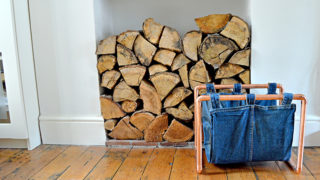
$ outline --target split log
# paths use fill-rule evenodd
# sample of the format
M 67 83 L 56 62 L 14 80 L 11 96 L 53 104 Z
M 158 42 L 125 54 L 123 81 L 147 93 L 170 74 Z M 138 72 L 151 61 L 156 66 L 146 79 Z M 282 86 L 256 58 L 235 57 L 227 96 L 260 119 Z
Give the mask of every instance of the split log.
M 130 122 L 137 128 L 141 131 L 143 132 L 149 125 L 153 120 L 154 120 L 155 116 L 148 112 L 138 111 L 134 113 L 130 118 Z
M 192 80 L 189 79 L 190 86 L 193 91 L 195 89 L 193 88 L 199 85 L 204 84 L 204 83 Z
M 169 96 L 165 99 L 164 104 L 164 108 L 171 107 L 175 106 L 181 102 L 186 98 L 192 94 L 192 91 L 183 87 L 178 87 L 176 88 L 175 88 Z
M 143 107 L 144 111 L 148 111 L 153 113 L 156 114 L 160 115 L 161 113 L 162 104 L 159 96 L 156 90 L 151 84 L 144 80 L 143 80 L 140 85 L 139 89 L 140 93 L 140 98 L 142 99 L 143 103 Z
M 185 55 L 189 58 L 194 61 L 198 61 L 198 49 L 201 43 L 202 37 L 202 33 L 198 31 L 190 31 L 185 34 L 183 38 L 183 51 Z
M 143 137 L 143 133 L 134 127 L 130 125 L 129 120 L 129 116 L 127 116 L 125 117 L 119 121 L 119 122 L 116 126 L 111 133 L 107 134 L 111 137 L 115 139 L 121 140 L 130 139 L 142 139 Z
M 177 119 L 178 119 L 188 122 L 193 119 L 193 114 L 189 109 L 183 101 L 179 106 L 178 108 L 166 108 L 166 111 L 167 113 L 172 115 L 173 116 Z
M 193 67 L 191 67 L 189 75 L 189 79 L 195 81 L 204 83 L 211 82 L 211 79 L 206 68 L 203 60 L 198 61 Z
M 165 49 L 161 49 L 157 51 L 154 57 L 154 60 L 164 65 L 171 66 L 173 60 L 176 54 L 175 52 L 168 50 Z
M 237 52 L 230 58 L 229 63 L 234 64 L 240 65 L 244 66 L 249 67 L 250 61 L 250 51 L 251 51 L 250 49 L 246 49 L 246 50 L 239 51 Z
M 240 74 L 239 75 L 240 78 L 244 84 L 250 84 L 250 70 L 246 70 Z
M 165 66 L 161 64 L 156 64 L 149 67 L 149 74 L 150 76 L 160 72 L 164 72 L 168 71 L 168 68 Z
M 195 21 L 201 32 L 206 33 L 211 34 L 220 32 L 230 20 L 231 14 L 213 14 L 204 17 L 196 18 Z
M 238 17 L 233 16 L 223 31 L 221 31 L 221 34 L 226 37 L 227 37 L 235 41 L 240 48 L 242 49 L 245 47 L 246 47 L 250 40 L 250 33 L 249 28 L 247 23 Z
M 153 18 L 149 18 L 145 20 L 143 24 L 143 31 L 145 38 L 149 40 L 150 42 L 154 44 L 158 44 L 160 39 L 161 34 L 164 26 L 156 22 L 155 22 Z
M 139 96 L 135 90 L 129 86 L 127 84 L 125 81 L 121 81 L 114 89 L 113 95 L 113 99 L 116 103 L 117 102 L 128 100 L 135 101 L 139 98 Z
M 130 65 L 139 63 L 138 62 L 138 61 L 136 57 L 132 51 L 124 46 L 120 44 L 118 44 L 117 47 L 117 61 L 119 66 Z
M 101 110 L 103 118 L 106 119 L 120 118 L 126 115 L 122 110 L 120 107 L 120 105 L 112 101 L 112 100 L 111 96 L 101 96 L 100 98 Z
M 134 46 L 134 51 L 137 57 L 141 63 L 142 65 L 149 66 L 157 49 L 154 45 L 149 42 L 140 35 L 139 34 L 135 41 Z
M 193 113 L 194 113 L 194 104 L 191 104 L 188 109 Z
M 116 63 L 116 57 L 112 55 L 103 55 L 101 56 L 100 56 L 98 60 L 97 67 L 99 74 L 101 74 L 106 71 L 108 70 L 112 70 L 114 67 Z
M 127 113 L 130 113 L 135 111 L 138 105 L 139 104 L 135 101 L 132 101 L 126 100 L 122 102 L 121 107 L 123 110 L 124 111 Z
M 139 32 L 137 31 L 129 31 L 131 30 L 124 32 L 120 34 L 117 38 L 117 42 L 130 49 L 131 50 L 132 50 L 134 42 L 136 38 L 139 34 Z
M 185 65 L 181 67 L 178 71 L 181 79 L 185 88 L 189 88 L 189 82 L 188 73 L 188 69 L 187 65 Z
M 144 138 L 146 142 L 160 142 L 163 140 L 162 137 L 166 129 L 167 131 L 168 127 L 168 114 L 164 114 L 157 116 L 151 123 L 145 131 L 144 134 Z
M 120 77 L 120 73 L 119 72 L 115 70 L 110 70 L 112 71 L 107 71 L 102 75 L 101 84 L 102 87 L 105 87 L 109 89 L 112 89 L 115 85 Z
M 99 42 L 99 44 L 97 48 L 96 54 L 98 55 L 107 54 L 115 54 L 116 40 L 116 36 L 111 36 Z
M 169 142 L 185 142 L 189 140 L 193 137 L 193 130 L 182 124 L 176 120 L 173 120 L 170 125 L 168 129 L 164 135 L 163 138 Z
M 139 86 L 144 76 L 146 71 L 146 67 L 139 65 L 129 65 L 119 68 L 119 69 L 126 83 L 130 86 Z
M 231 85 L 235 84 L 240 83 L 239 81 L 233 78 L 225 78 L 227 79 L 222 79 L 220 84 L 225 85 Z M 220 92 L 226 93 L 230 93 L 234 90 L 232 89 L 220 89 L 219 92 L 222 93 Z
M 104 123 L 104 126 L 106 130 L 112 131 L 117 123 L 117 120 L 112 119 L 108 119 L 110 120 L 106 120 Z
M 159 46 L 161 48 L 167 49 L 170 50 L 177 52 L 181 52 L 182 48 L 181 43 L 181 39 L 179 34 L 175 29 L 166 26 L 164 29 L 160 39 Z
M 172 71 L 174 71 L 181 68 L 181 67 L 190 63 L 191 61 L 183 54 L 181 53 L 179 54 L 174 58 L 171 68 Z
M 157 73 L 151 76 L 150 79 L 151 81 L 155 87 L 159 95 L 161 100 L 163 100 L 174 87 L 180 82 L 180 78 L 177 74 L 169 72 L 160 72 L 162 73 Z
M 241 66 L 233 64 L 227 63 L 226 63 L 222 65 L 217 72 L 215 78 L 216 79 L 229 78 L 234 76 L 244 71 L 244 70 Z
M 234 51 L 238 49 L 237 45 L 231 40 L 222 36 L 218 35 L 208 35 L 203 41 L 200 46 L 199 51 L 200 58 L 201 56 L 205 62 L 211 65 L 216 69 L 220 67 L 224 62 L 229 55 Z

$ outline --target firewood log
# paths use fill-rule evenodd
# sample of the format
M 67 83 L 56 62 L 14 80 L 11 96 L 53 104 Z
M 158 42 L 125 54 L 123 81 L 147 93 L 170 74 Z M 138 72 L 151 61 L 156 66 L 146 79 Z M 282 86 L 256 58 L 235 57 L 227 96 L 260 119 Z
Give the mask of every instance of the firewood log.
M 178 71 L 181 79 L 185 88 L 189 88 L 189 82 L 188 73 L 188 69 L 187 65 L 185 65 L 181 67 Z
M 174 71 L 180 68 L 185 65 L 189 64 L 191 61 L 183 54 L 181 53 L 179 54 L 175 57 L 171 66 L 171 71 Z
M 201 32 L 211 34 L 220 32 L 230 20 L 231 14 L 214 14 L 203 17 L 197 18 L 196 17 L 195 21 Z
M 181 39 L 179 34 L 175 29 L 166 26 L 164 29 L 160 39 L 159 46 L 161 48 L 162 48 L 177 52 L 181 52 L 182 48 L 181 43 Z
M 99 74 L 101 74 L 106 71 L 108 70 L 112 70 L 114 67 L 116 63 L 116 57 L 112 55 L 103 55 L 101 56 L 100 56 L 98 60 L 97 67 Z
M 164 102 L 164 108 L 171 107 L 175 106 L 181 102 L 186 98 L 192 94 L 192 91 L 183 87 L 178 87 L 174 89 L 169 96 L 168 95 Z
M 99 42 L 99 44 L 97 48 L 96 53 L 97 55 L 108 54 L 115 54 L 116 40 L 116 36 L 111 36 Z
M 240 74 L 239 75 L 240 78 L 244 84 L 250 84 L 250 70 L 246 70 Z
M 250 31 L 247 23 L 238 17 L 234 16 L 235 17 L 232 17 L 228 24 L 226 26 L 224 30 L 222 31 L 221 32 L 222 35 L 231 39 L 235 41 L 240 48 L 242 49 L 246 47 L 250 40 Z
M 195 81 L 205 83 L 211 82 L 211 79 L 206 68 L 203 60 L 198 61 L 193 67 L 191 67 L 189 74 L 189 79 Z
M 119 72 L 115 70 L 110 70 L 112 71 L 107 71 L 102 75 L 101 84 L 102 87 L 105 87 L 109 89 L 112 89 L 115 85 L 120 77 L 120 73 Z
M 188 109 L 193 113 L 194 113 L 194 104 L 191 104 Z
M 112 131 L 112 132 L 108 134 L 111 137 L 115 139 L 121 140 L 130 139 L 142 139 L 143 137 L 143 133 L 136 128 L 130 125 L 129 120 L 129 116 L 127 116 L 125 117 L 119 121 L 119 122 L 116 126 Z
M 183 38 L 183 51 L 185 55 L 189 58 L 194 61 L 198 61 L 198 49 L 201 43 L 202 37 L 202 33 L 198 31 L 190 31 L 185 34 Z
M 219 69 L 216 74 L 215 79 L 219 79 L 232 77 L 244 71 L 244 70 L 241 66 L 233 64 L 227 63 L 226 63 L 222 65 Z
M 222 79 L 220 84 L 225 85 L 232 85 L 237 83 L 241 83 L 239 81 L 233 78 L 225 78 L 227 79 Z M 232 89 L 220 89 L 219 92 L 230 93 L 234 90 Z
M 142 99 L 143 103 L 143 109 L 144 111 L 148 111 L 158 115 L 162 114 L 161 113 L 162 104 L 160 98 L 155 88 L 149 83 L 147 81 L 143 80 L 140 85 L 139 89 L 140 93 L 140 98 Z
M 138 111 L 134 113 L 130 118 L 130 123 L 132 124 L 141 131 L 143 132 L 149 125 L 153 120 L 154 120 L 155 116 L 148 112 Z
M 120 105 L 112 101 L 112 100 L 111 96 L 101 96 L 100 98 L 101 110 L 103 118 L 106 119 L 120 118 L 126 115 L 122 110 L 120 107 Z
M 168 114 L 165 113 L 165 114 L 160 115 L 155 118 L 147 128 L 144 132 L 144 140 L 147 142 L 160 142 L 163 140 L 162 137 L 165 131 L 168 127 Z
M 110 120 L 106 120 L 104 123 L 104 126 L 106 130 L 112 131 L 117 123 L 117 120 L 112 119 L 108 119 Z
M 194 86 L 195 87 L 202 84 L 207 84 L 205 83 L 204 83 L 192 80 L 189 79 L 189 83 L 192 90 L 194 90 Z
M 166 112 L 169 114 L 170 114 L 176 118 L 177 119 L 178 119 L 188 122 L 193 119 L 193 114 L 189 109 L 183 101 L 179 106 L 178 108 L 174 108 L 170 107 L 171 108 L 166 108 Z
M 127 84 L 125 81 L 121 81 L 114 89 L 113 95 L 113 99 L 116 103 L 117 102 L 128 100 L 135 101 L 139 98 L 139 96 L 135 90 L 129 86 Z
M 120 44 L 118 44 L 117 47 L 117 61 L 119 66 L 130 65 L 139 63 L 138 62 L 138 61 L 136 57 L 132 51 L 124 46 Z
M 168 129 L 164 135 L 163 138 L 169 142 L 185 142 L 189 140 L 193 137 L 193 130 L 177 121 L 178 120 L 173 120 L 170 125 Z
M 135 101 L 126 100 L 122 102 L 121 107 L 123 110 L 124 111 L 127 113 L 130 113 L 135 111 L 138 105 L 139 104 Z
M 120 67 L 119 69 L 126 83 L 130 86 L 139 86 L 144 76 L 146 71 L 146 67 L 139 65 L 127 65 L 129 66 Z
M 150 76 L 155 74 L 159 72 L 164 72 L 168 71 L 168 68 L 165 66 L 161 64 L 155 64 L 153 65 L 148 68 L 149 70 L 149 74 Z
M 146 39 L 150 41 L 150 42 L 154 44 L 158 44 L 160 39 L 161 34 L 163 30 L 164 26 L 156 22 L 155 22 L 153 18 L 149 18 L 145 20 L 143 24 L 143 32 Z
M 153 44 L 149 42 L 140 35 L 139 34 L 134 43 L 134 51 L 137 57 L 142 65 L 149 66 L 152 61 L 153 57 L 154 56 L 157 49 Z
M 139 32 L 137 31 L 129 31 L 131 30 L 124 32 L 120 34 L 117 38 L 117 42 L 121 44 L 131 50 L 132 50 L 134 42 L 136 38 L 139 34 Z
M 154 60 L 164 65 L 171 66 L 173 60 L 176 54 L 175 52 L 168 50 L 165 49 L 161 49 L 157 51 L 154 57 Z
M 229 63 L 234 64 L 240 65 L 244 66 L 249 67 L 250 57 L 250 49 L 246 49 L 244 50 L 236 52 L 231 58 L 230 57 Z
M 162 72 L 154 74 L 150 78 L 151 82 L 152 82 L 156 89 L 158 94 L 159 94 L 161 100 L 163 100 L 174 87 L 180 82 L 180 78 L 177 74 L 169 72 Z

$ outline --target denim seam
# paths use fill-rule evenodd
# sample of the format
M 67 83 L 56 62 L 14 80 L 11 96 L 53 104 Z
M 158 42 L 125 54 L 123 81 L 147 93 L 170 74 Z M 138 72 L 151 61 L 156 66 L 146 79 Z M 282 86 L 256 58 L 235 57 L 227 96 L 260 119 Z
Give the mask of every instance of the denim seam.
M 289 109 L 296 108 L 296 104 L 291 104 L 287 105 L 281 105 L 269 106 L 265 106 L 255 105 L 254 104 L 255 108 L 263 110 L 272 110 Z M 249 106 L 251 105 L 245 105 L 243 106 L 235 107 L 229 108 L 231 107 L 227 108 L 216 108 L 211 111 L 211 113 L 216 112 L 228 112 L 238 110 L 245 110 L 251 107 Z
M 251 122 L 250 126 L 251 130 L 250 128 L 251 138 L 250 136 L 251 145 L 250 150 L 249 161 L 252 161 L 253 151 L 253 136 L 254 122 L 254 106 L 252 106 L 251 109 L 252 113 L 251 111 Z

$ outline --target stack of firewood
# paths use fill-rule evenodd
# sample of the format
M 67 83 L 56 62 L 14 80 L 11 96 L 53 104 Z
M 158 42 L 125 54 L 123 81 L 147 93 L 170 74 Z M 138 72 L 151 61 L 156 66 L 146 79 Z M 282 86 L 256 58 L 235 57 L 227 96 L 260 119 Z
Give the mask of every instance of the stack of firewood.
M 175 29 L 160 24 L 149 18 L 143 22 L 142 31 L 127 31 L 116 36 L 112 36 L 100 41 L 96 53 L 98 57 L 97 69 L 100 75 L 101 89 L 101 98 L 100 96 L 102 114 L 105 120 L 105 128 L 110 139 L 143 139 L 148 142 L 157 142 L 165 140 L 172 142 L 181 142 L 191 140 L 193 136 L 193 88 L 198 85 L 213 82 L 219 84 L 250 83 L 250 32 L 247 23 L 238 17 L 227 14 L 217 14 L 195 19 L 200 31 L 189 31 L 181 38 L 179 34 Z

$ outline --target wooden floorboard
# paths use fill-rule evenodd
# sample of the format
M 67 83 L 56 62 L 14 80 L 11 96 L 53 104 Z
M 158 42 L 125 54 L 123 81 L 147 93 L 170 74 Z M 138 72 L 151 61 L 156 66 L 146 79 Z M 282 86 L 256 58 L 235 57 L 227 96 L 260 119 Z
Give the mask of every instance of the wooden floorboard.
M 192 180 L 197 179 L 196 166 L 195 156 L 195 152 L 194 149 L 177 149 L 175 154 L 174 159 L 172 170 L 170 175 L 170 179 L 173 180 L 182 180 L 180 179 L 187 180 Z

